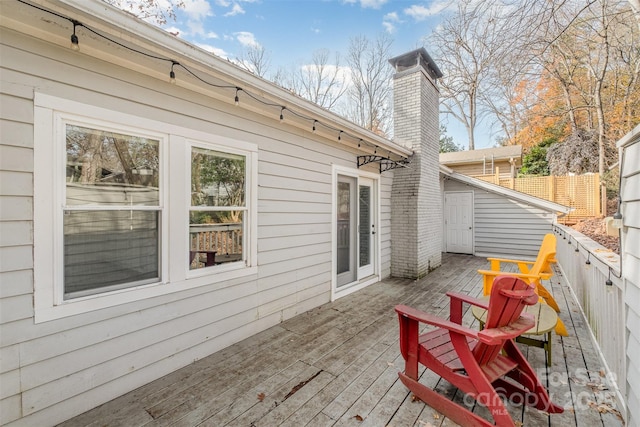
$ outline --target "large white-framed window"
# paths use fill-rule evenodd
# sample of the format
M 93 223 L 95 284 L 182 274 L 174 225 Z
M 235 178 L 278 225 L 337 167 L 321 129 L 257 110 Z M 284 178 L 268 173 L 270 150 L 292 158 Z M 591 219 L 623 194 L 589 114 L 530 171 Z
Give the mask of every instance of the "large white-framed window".
M 223 287 L 228 280 L 257 273 L 257 145 L 246 142 L 38 93 L 35 97 L 34 126 L 34 300 L 36 323 L 82 313 L 205 285 Z

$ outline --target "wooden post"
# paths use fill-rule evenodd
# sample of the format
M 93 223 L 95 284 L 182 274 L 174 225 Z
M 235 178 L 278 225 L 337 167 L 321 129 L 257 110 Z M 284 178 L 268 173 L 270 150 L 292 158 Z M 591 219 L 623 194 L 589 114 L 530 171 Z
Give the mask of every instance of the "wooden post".
M 600 183 L 599 174 L 595 173 L 592 178 L 591 183 L 593 189 L 594 209 L 593 215 L 598 216 L 602 215 L 602 211 L 600 191 Z
M 548 200 L 553 202 L 554 200 L 555 202 L 555 176 L 549 176 L 549 191 Z

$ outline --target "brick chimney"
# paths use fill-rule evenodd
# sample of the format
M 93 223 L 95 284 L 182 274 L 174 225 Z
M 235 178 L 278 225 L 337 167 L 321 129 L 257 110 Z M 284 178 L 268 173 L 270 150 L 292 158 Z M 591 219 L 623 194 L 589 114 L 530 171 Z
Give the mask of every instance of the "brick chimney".
M 439 176 L 439 90 L 435 81 L 443 75 L 425 49 L 421 48 L 388 60 L 396 72 L 394 76 L 394 133 L 396 142 L 414 150 L 414 155 L 408 168 L 398 168 L 394 170 L 392 193 L 391 234 L 392 243 L 391 266 L 391 275 L 395 277 L 419 278 L 441 265 L 443 222 L 443 211 L 442 194 Z

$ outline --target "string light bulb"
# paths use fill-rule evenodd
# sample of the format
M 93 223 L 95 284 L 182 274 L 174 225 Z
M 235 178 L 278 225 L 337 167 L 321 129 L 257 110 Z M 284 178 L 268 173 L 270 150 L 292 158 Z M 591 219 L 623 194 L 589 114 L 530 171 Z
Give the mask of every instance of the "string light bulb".
M 284 117 L 283 113 L 285 109 L 285 107 L 281 107 L 281 111 L 279 119 L 281 123 L 282 122 L 284 121 Z
M 169 80 L 171 84 L 176 84 L 176 76 L 174 70 L 174 66 L 179 64 L 175 61 L 172 61 L 171 69 L 169 75 L 170 79 Z
M 316 131 L 316 126 L 317 120 L 315 120 L 313 121 L 312 132 L 315 133 Z
M 361 147 L 362 139 L 359 139 L 358 144 L 358 148 L 360 148 Z
M 80 23 L 76 21 L 72 21 L 73 23 L 73 33 L 70 38 L 71 41 L 70 48 L 75 51 L 79 51 L 80 49 L 79 44 L 79 40 L 76 34 L 76 26 L 81 25 Z
M 238 106 L 239 104 L 239 96 L 238 94 L 241 89 L 242 88 L 236 87 L 236 92 L 234 100 L 235 105 Z
M 341 130 L 340 129 L 338 136 L 338 141 L 341 141 L 341 135 L 343 131 Z
M 377 150 L 378 146 L 376 145 L 374 149 L 374 154 L 377 154 Z

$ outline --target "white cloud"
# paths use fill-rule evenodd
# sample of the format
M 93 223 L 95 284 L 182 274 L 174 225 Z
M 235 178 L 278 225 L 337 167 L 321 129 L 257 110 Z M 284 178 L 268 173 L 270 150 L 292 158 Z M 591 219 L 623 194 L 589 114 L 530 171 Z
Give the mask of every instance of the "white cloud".
M 455 5 L 451 1 L 435 0 L 429 7 L 425 7 L 420 5 L 413 5 L 410 7 L 403 10 L 404 13 L 412 18 L 417 21 L 421 21 L 426 19 L 429 17 L 434 16 Z
M 241 14 L 244 14 L 245 12 L 244 10 L 239 4 L 235 3 L 230 11 L 224 14 L 225 17 L 234 16 Z
M 215 3 L 217 5 L 223 7 L 229 7 L 231 4 L 231 2 L 227 0 L 216 0 Z
M 393 34 L 396 30 L 396 23 L 402 23 L 397 13 L 395 12 L 391 12 L 386 14 L 383 18 L 383 22 L 382 24 L 385 29 L 386 33 Z
M 217 33 L 213 32 L 209 31 L 211 32 L 209 32 L 205 34 L 205 38 L 212 39 L 219 39 L 219 37 Z
M 391 34 L 395 33 L 396 29 L 395 25 L 393 23 L 385 21 L 384 20 L 382 24 L 387 33 Z
M 388 0 L 342 0 L 343 4 L 355 4 L 360 3 L 361 8 L 368 8 L 379 9 L 380 7 L 388 2 Z
M 201 20 L 206 17 L 212 15 L 211 6 L 207 0 L 184 0 L 184 8 L 183 10 L 190 20 Z
M 198 35 L 203 36 L 205 35 L 205 31 L 203 23 L 201 20 L 191 20 L 187 22 L 188 30 L 188 34 L 191 35 Z
M 318 34 L 322 31 L 319 28 L 313 27 L 311 28 L 311 32 L 313 32 L 314 34 Z
M 388 1 L 389 0 L 360 0 L 361 7 L 364 8 L 369 8 L 378 9 Z
M 387 13 L 383 18 L 385 21 L 394 22 L 400 22 L 399 16 L 398 16 L 397 12 L 389 12 L 391 13 Z
M 247 32 L 237 32 L 233 34 L 239 42 L 244 46 L 251 47 L 261 47 L 260 43 L 257 42 L 253 33 Z

